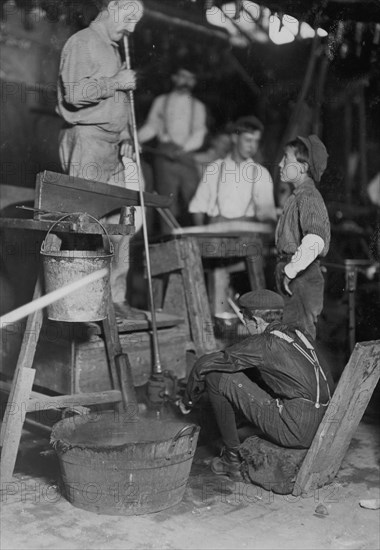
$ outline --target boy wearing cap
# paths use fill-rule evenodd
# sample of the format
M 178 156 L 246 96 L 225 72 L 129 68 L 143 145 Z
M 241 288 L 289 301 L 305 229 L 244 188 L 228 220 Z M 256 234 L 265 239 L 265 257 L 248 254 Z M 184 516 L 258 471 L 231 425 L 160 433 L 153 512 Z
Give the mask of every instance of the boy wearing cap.
M 276 268 L 276 280 L 277 288 L 284 298 L 285 302 L 283 322 L 296 325 L 310 334 L 313 339 L 316 335 L 316 324 L 323 307 L 323 299 L 324 281 L 318 258 L 327 254 L 330 242 L 330 223 L 326 207 L 322 197 L 315 185 L 320 179 L 326 167 L 328 155 L 325 146 L 315 134 L 307 137 L 299 136 L 285 146 L 284 155 L 279 165 L 281 181 L 291 183 L 294 189 L 285 204 L 277 225 L 275 238 L 278 255 L 278 262 Z
M 271 322 L 276 313 L 281 312 L 284 304 L 282 297 L 276 293 L 265 289 L 250 292 L 242 296 L 239 302 L 250 336 L 224 350 L 205 355 L 196 362 L 190 374 L 183 399 L 178 404 L 183 413 L 189 412 L 205 390 L 209 397 L 223 441 L 224 449 L 221 456 L 213 459 L 211 469 L 216 475 L 227 475 L 236 480 L 241 480 L 239 447 L 240 443 L 235 414 L 240 413 L 268 439 L 279 446 L 290 448 L 309 448 L 330 400 L 332 389 L 332 380 L 326 363 L 314 344 L 303 332 L 292 326 L 276 321 Z

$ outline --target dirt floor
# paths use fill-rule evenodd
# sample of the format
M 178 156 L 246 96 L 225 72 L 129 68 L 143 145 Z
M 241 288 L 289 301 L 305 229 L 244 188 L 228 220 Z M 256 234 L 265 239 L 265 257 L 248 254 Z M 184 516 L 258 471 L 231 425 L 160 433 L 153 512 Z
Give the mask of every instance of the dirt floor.
M 24 432 L 13 481 L 4 486 L 1 497 L 1 549 L 126 549 L 302 549 L 378 549 L 380 544 L 379 535 L 379 511 L 362 508 L 359 503 L 363 499 L 379 499 L 379 460 L 380 456 L 379 421 L 377 414 L 367 412 L 357 430 L 338 475 L 332 484 L 301 498 L 274 494 L 251 484 L 231 482 L 228 478 L 214 476 L 208 467 L 214 451 L 201 440 L 196 452 L 184 498 L 180 504 L 166 510 L 142 516 L 117 516 L 99 515 L 74 507 L 61 494 L 59 488 L 60 471 L 55 452 L 50 448 L 48 436 L 34 430 Z

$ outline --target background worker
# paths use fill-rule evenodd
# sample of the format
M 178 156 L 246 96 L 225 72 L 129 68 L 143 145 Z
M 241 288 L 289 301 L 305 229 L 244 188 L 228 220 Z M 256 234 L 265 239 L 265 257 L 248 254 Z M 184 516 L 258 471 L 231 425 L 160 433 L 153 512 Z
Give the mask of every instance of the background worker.
M 229 129 L 231 137 L 232 149 L 225 159 L 219 159 L 209 164 L 205 171 L 196 193 L 190 203 L 189 210 L 193 215 L 194 221 L 197 225 L 205 223 L 206 219 L 211 223 L 230 220 L 259 221 L 277 221 L 273 190 L 273 182 L 269 172 L 265 167 L 255 161 L 254 157 L 258 150 L 264 127 L 255 116 L 240 117 Z
M 57 111 L 66 123 L 60 135 L 59 150 L 61 164 L 64 172 L 72 176 L 111 184 L 138 190 L 137 170 L 129 165 L 126 171 L 121 159 L 133 156 L 130 144 L 132 140 L 128 125 L 130 121 L 129 103 L 126 92 L 136 88 L 136 75 L 134 71 L 126 69 L 122 63 L 118 43 L 126 33 L 132 33 L 143 14 L 143 4 L 138 0 L 104 0 L 98 16 L 87 28 L 78 32 L 69 38 L 62 51 L 59 71 Z M 114 302 L 124 301 L 126 292 L 126 279 L 129 266 L 129 237 L 118 237 L 112 237 L 115 247 L 115 258 L 111 276 L 111 288 Z M 107 223 L 118 223 L 119 215 L 106 218 Z M 142 223 L 136 221 L 136 229 Z
M 207 138 L 206 139 L 206 146 L 204 150 L 194 153 L 193 157 L 195 161 L 198 171 L 199 181 L 201 181 L 209 164 L 219 159 L 224 159 L 231 150 L 231 135 L 225 128 L 220 130 L 216 131 Z
M 283 319 L 285 323 L 296 325 L 310 334 L 315 339 L 317 321 L 323 307 L 324 281 L 318 258 L 327 254 L 330 242 L 330 224 L 327 210 L 322 197 L 315 185 L 320 179 L 327 165 L 328 154 L 324 145 L 316 135 L 305 137 L 299 137 L 285 146 L 284 155 L 279 165 L 281 181 L 292 183 L 293 191 L 286 201 L 276 229 L 276 243 L 278 258 L 276 269 L 276 280 L 277 288 L 284 298 L 285 304 Z
M 199 181 L 197 167 L 193 158 L 193 152 L 199 149 L 202 145 L 207 132 L 206 121 L 206 110 L 204 104 L 194 97 L 192 93 L 193 89 L 196 84 L 196 76 L 192 68 L 184 65 L 179 67 L 177 71 L 172 76 L 173 88 L 170 93 L 159 96 L 154 100 L 145 123 L 138 131 L 139 144 L 143 144 L 155 138 L 159 139 L 155 157 L 155 173 L 156 189 L 158 193 L 166 195 L 173 194 L 173 202 L 171 208 L 174 215 L 181 222 L 186 219 L 188 204 L 195 192 Z
M 203 393 L 207 393 L 215 415 L 224 446 L 221 456 L 213 459 L 211 469 L 216 475 L 227 475 L 236 480 L 241 480 L 239 451 L 240 443 L 235 414 L 240 413 L 271 442 L 286 448 L 308 448 L 326 411 L 333 390 L 331 377 L 328 366 L 312 340 L 295 327 L 279 321 L 268 322 L 273 318 L 273 312 L 281 310 L 284 304 L 282 296 L 269 290 L 256 290 L 243 295 L 239 301 L 250 335 L 242 341 L 223 350 L 207 354 L 197 360 L 190 374 L 184 396 L 178 403 L 181 410 L 185 414 L 193 408 Z
M 246 116 L 238 119 L 229 129 L 231 137 L 232 149 L 225 159 L 219 159 L 209 164 L 206 169 L 195 195 L 190 203 L 189 210 L 196 225 L 201 225 L 207 223 L 227 223 L 231 221 L 255 221 L 275 223 L 277 218 L 273 190 L 273 183 L 270 173 L 265 167 L 258 163 L 253 158 L 257 153 L 263 130 L 263 124 L 254 116 Z M 219 267 L 214 271 L 215 287 L 217 294 L 215 298 L 214 313 L 218 314 L 230 310 L 227 301 L 228 295 L 232 293 L 230 286 L 230 277 L 225 267 Z

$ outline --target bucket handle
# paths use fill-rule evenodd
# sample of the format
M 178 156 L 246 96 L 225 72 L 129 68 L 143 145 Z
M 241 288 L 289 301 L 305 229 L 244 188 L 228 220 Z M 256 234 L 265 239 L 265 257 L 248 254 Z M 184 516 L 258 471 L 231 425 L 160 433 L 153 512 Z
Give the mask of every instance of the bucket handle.
M 171 450 L 175 445 L 179 438 L 186 434 L 189 430 L 190 439 L 188 452 L 191 454 L 192 450 L 192 444 L 193 438 L 195 433 L 198 428 L 198 426 L 194 424 L 189 424 L 182 427 L 173 438 L 170 447 Z M 169 460 L 171 458 L 169 457 L 165 457 Z
M 54 227 L 56 225 L 60 222 L 66 218 L 71 216 L 84 214 L 94 220 L 100 225 L 104 232 L 107 238 L 108 242 L 108 252 L 111 254 L 115 253 L 114 252 L 114 248 L 107 231 L 103 224 L 96 218 L 90 214 L 81 212 L 72 212 L 74 213 L 69 213 L 63 216 L 53 223 L 53 224 L 49 229 L 46 235 L 44 240 L 41 245 L 41 252 L 45 252 L 45 242 L 50 233 Z

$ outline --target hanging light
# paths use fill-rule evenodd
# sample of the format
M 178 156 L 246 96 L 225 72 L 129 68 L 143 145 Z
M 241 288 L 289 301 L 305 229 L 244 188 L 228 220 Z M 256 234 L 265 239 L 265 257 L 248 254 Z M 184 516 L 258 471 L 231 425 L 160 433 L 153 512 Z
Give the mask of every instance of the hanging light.
M 324 29 L 322 28 L 318 28 L 317 31 L 318 36 L 322 37 L 326 37 L 328 36 L 328 32 Z
M 293 42 L 295 39 L 294 35 L 284 24 L 281 29 L 281 23 L 280 19 L 276 14 L 270 18 L 269 23 L 269 36 L 273 43 L 279 45 Z

